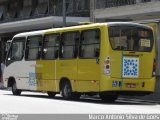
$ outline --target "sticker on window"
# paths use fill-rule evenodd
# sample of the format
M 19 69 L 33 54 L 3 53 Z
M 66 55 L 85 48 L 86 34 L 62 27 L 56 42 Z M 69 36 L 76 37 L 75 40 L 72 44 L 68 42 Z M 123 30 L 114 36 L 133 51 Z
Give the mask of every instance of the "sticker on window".
M 148 39 L 141 39 L 140 41 L 140 45 L 143 47 L 151 47 L 150 42 L 150 40 Z

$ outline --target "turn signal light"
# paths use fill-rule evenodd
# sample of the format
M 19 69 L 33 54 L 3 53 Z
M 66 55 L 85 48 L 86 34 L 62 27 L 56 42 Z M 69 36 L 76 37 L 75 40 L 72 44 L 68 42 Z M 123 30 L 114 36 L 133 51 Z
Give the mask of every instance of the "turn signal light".
M 107 56 L 104 61 L 104 73 L 108 75 L 110 75 L 110 58 L 111 57 Z

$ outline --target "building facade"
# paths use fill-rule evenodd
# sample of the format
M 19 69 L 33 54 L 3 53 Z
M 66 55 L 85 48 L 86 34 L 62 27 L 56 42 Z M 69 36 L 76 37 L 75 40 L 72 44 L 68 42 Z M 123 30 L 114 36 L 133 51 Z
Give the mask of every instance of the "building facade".
M 155 19 L 159 19 L 159 14 L 160 10 L 159 6 L 160 4 L 160 0 L 96 0 L 95 3 L 95 8 L 93 16 L 95 19 L 95 21 L 130 21 L 137 21 L 146 20 Z

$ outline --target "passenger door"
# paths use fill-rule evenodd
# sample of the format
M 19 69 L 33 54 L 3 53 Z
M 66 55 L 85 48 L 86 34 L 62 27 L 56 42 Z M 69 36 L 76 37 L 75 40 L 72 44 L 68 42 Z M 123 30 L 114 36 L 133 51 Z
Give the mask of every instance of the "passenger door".
M 24 55 L 25 41 L 26 40 L 25 37 L 16 37 L 18 38 L 14 38 L 11 44 L 11 45 L 7 58 L 6 62 L 6 66 L 7 66 L 4 71 L 4 79 L 8 79 L 10 77 L 14 77 L 16 81 L 17 88 L 20 89 L 25 89 L 27 88 L 25 84 L 27 79 L 27 78 L 24 61 L 23 59 Z

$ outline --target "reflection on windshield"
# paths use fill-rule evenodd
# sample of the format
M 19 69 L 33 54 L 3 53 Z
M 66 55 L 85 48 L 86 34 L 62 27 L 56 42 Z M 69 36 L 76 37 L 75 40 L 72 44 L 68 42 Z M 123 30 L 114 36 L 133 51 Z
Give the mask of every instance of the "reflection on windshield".
M 109 38 L 111 45 L 114 50 L 118 50 L 135 51 L 141 51 L 148 52 L 152 50 L 153 42 L 153 35 L 151 30 L 149 29 L 137 27 L 129 26 L 113 26 L 109 28 Z

